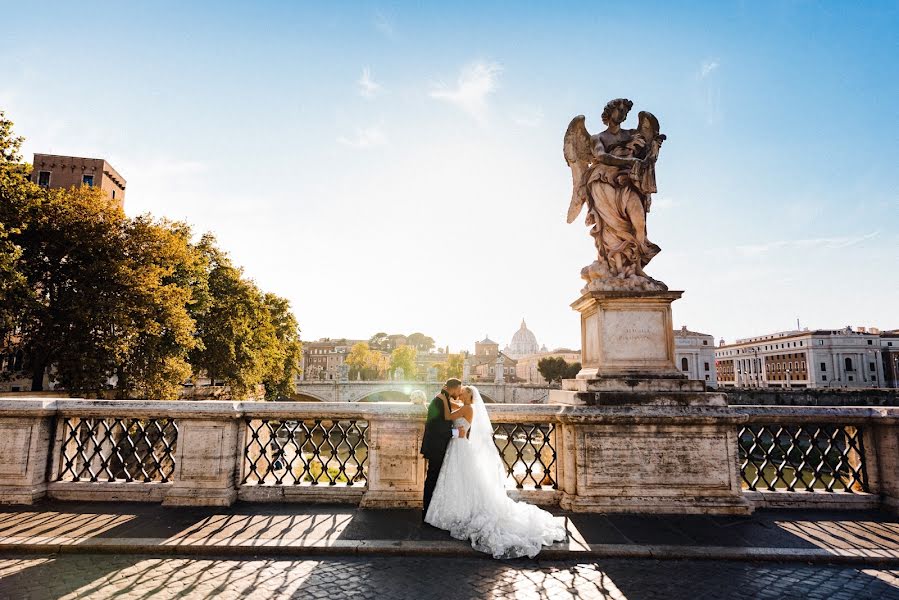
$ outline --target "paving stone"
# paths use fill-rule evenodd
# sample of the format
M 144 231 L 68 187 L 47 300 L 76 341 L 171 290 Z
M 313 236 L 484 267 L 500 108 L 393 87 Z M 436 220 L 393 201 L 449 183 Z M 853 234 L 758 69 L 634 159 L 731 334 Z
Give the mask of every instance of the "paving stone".
M 442 600 L 477 598 L 644 600 L 791 599 L 826 598 L 836 600 L 899 600 L 899 570 L 859 569 L 841 566 L 703 561 L 610 560 L 587 563 L 543 561 L 500 561 L 460 558 L 358 557 L 293 560 L 249 558 L 221 559 L 66 554 L 51 556 L 0 556 L 0 599 L 12 600 L 138 598 L 229 598 L 302 598 L 340 600 L 347 598 L 389 600 L 438 598 Z

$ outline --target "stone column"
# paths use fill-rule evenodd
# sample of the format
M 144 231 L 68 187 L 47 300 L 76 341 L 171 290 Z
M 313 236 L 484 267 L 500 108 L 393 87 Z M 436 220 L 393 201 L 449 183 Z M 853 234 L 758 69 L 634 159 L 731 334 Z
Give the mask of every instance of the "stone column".
M 882 352 L 878 350 L 874 352 L 874 358 L 876 367 L 877 385 L 879 387 L 886 387 L 883 366 L 883 359 Z
M 179 416 L 177 420 L 179 431 L 176 453 L 176 464 L 172 486 L 162 504 L 169 506 L 230 506 L 236 500 L 238 480 L 243 457 L 242 438 L 243 421 L 238 414 L 226 414 L 221 416 L 197 415 L 202 418 Z
M 48 464 L 51 448 L 51 433 L 55 409 L 52 401 L 14 399 L 16 400 L 0 400 L 0 504 L 31 504 L 45 496 L 47 488 Z
M 424 480 L 424 458 L 419 454 L 424 427 L 425 408 L 416 406 L 417 416 L 422 418 L 408 418 L 386 419 L 373 417 L 369 421 L 369 444 L 367 488 L 360 503 L 361 508 L 421 508 Z
M 877 424 L 872 427 L 875 443 L 877 466 L 878 487 L 884 508 L 899 515 L 899 424 Z

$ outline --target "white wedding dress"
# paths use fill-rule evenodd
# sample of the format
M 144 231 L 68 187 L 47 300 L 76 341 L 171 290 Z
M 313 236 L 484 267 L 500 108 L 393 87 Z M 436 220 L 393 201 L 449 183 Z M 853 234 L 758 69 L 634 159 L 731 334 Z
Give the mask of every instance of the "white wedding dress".
M 475 550 L 491 554 L 495 558 L 535 557 L 543 546 L 566 539 L 566 533 L 560 519 L 537 507 L 523 502 L 517 502 L 508 497 L 505 489 L 506 469 L 493 442 L 493 430 L 482 399 L 476 388 L 473 388 L 473 423 L 462 418 L 454 420 L 455 426 L 466 428 L 467 438 L 450 440 L 425 521 L 429 524 L 448 531 L 456 539 L 468 539 Z

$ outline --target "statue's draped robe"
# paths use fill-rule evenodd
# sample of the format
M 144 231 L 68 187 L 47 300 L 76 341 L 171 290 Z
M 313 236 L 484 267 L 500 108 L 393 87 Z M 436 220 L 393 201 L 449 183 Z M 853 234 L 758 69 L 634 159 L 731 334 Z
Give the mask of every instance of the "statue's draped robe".
M 644 198 L 631 183 L 629 178 L 630 168 L 612 166 L 596 162 L 591 168 L 587 178 L 587 188 L 595 223 L 593 233 L 601 257 L 605 258 L 611 268 L 614 268 L 616 255 L 621 255 L 621 263 L 626 270 L 629 265 L 640 265 L 641 269 L 660 251 L 659 247 L 648 240 L 646 236 L 646 214 Z M 626 156 L 626 150 L 619 147 L 612 154 Z

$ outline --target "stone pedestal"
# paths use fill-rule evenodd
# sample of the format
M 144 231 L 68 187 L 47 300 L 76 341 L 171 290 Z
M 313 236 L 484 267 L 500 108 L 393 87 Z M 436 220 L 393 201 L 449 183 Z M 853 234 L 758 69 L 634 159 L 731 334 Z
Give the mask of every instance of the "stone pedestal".
M 48 455 L 51 447 L 51 430 L 52 416 L 0 417 L 0 504 L 30 504 L 46 495 Z
M 179 420 L 179 434 L 176 452 L 176 465 L 173 484 L 162 504 L 170 506 L 230 506 L 237 499 L 236 483 L 238 466 L 242 461 L 238 460 L 239 448 L 239 428 L 244 424 L 236 419 L 183 419 Z
M 360 503 L 362 508 L 417 508 L 421 506 L 424 481 L 424 461 L 419 451 L 424 429 L 422 420 L 383 420 L 371 419 L 369 423 L 369 451 L 367 489 Z
M 571 440 L 576 478 L 573 491 L 568 485 L 559 504 L 563 509 L 578 512 L 600 512 L 706 514 L 750 514 L 753 506 L 742 495 L 737 460 L 736 420 L 724 414 L 712 418 L 696 409 L 674 409 L 643 406 L 621 415 L 619 424 L 584 424 L 571 431 Z
M 681 379 L 686 378 L 675 366 L 674 340 L 671 310 L 671 303 L 682 296 L 681 291 L 647 292 L 606 291 L 586 293 L 570 306 L 581 313 L 582 369 L 576 378 L 587 380 L 606 378 L 639 379 Z

